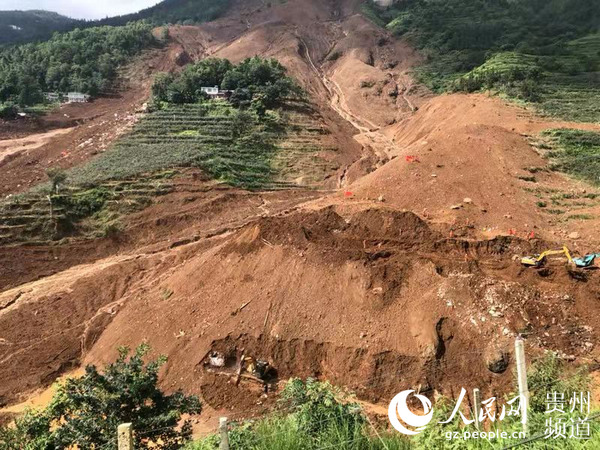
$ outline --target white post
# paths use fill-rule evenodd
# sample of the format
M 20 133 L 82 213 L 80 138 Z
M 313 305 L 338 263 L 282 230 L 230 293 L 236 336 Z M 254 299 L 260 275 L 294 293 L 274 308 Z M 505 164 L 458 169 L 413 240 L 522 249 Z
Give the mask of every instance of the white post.
M 132 423 L 125 423 L 118 426 L 117 435 L 118 433 L 118 450 L 134 450 L 133 444 L 132 427 Z
M 524 347 L 524 343 L 522 338 L 518 337 L 515 342 L 515 354 L 517 369 L 517 375 L 521 408 L 521 414 L 524 434 L 528 434 L 528 417 L 529 393 L 527 379 L 527 370 Z
M 479 388 L 475 388 L 473 392 L 474 398 L 474 415 L 475 425 L 478 431 L 482 430 L 481 429 L 480 419 L 481 401 L 481 396 Z
M 226 417 L 221 417 L 219 423 L 219 429 L 221 440 L 220 446 L 219 449 L 222 450 L 229 450 L 228 427 L 228 418 Z

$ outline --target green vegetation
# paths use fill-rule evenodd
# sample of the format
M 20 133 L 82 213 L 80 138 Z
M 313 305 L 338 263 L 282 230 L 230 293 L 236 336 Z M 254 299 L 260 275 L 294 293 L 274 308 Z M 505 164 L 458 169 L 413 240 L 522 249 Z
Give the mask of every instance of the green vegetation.
M 9 103 L 0 104 L 0 119 L 7 120 L 11 120 L 16 118 L 18 114 L 18 107 L 11 102 L 7 102 Z
M 78 28 L 82 29 L 103 26 L 124 26 L 131 22 L 144 21 L 155 26 L 167 24 L 183 24 L 188 25 L 215 20 L 225 12 L 231 4 L 231 0 L 164 0 L 156 5 L 135 13 L 92 21 L 71 19 L 53 12 L 36 10 L 24 11 L 0 11 L 0 46 L 27 42 L 47 40 L 56 32 L 68 32 Z
M 144 20 L 156 25 L 180 23 L 186 25 L 214 20 L 226 12 L 231 4 L 231 0 L 165 0 L 152 7 L 142 10 L 136 13 L 104 19 L 97 22 L 102 25 L 124 25 L 130 22 L 135 21 Z
M 77 29 L 68 33 L 56 34 L 47 42 L 10 47 L 0 51 L 0 103 L 13 102 L 23 106 L 44 102 L 43 91 L 57 91 L 61 92 L 74 91 L 97 95 L 108 89 L 117 74 L 117 68 L 143 49 L 155 43 L 151 32 L 152 26 L 139 22 L 120 27 L 101 27 L 85 29 Z
M 198 414 L 202 410 L 199 401 L 180 392 L 167 396 L 157 388 L 158 372 L 164 358 L 144 364 L 144 357 L 150 349 L 143 344 L 129 357 L 129 349 L 121 349 L 119 359 L 102 373 L 90 365 L 82 378 L 68 380 L 60 386 L 50 405 L 42 410 L 31 410 L 16 420 L 15 426 L 0 428 L 0 449 L 15 450 L 23 448 L 52 450 L 76 445 L 80 448 L 116 449 L 115 430 L 120 423 L 133 422 L 136 448 L 203 450 L 217 450 L 221 440 L 216 433 L 194 442 L 189 442 L 191 431 L 189 420 L 180 423 L 182 413 Z M 518 442 L 511 434 L 521 430 L 520 416 L 508 414 L 501 420 L 487 421 L 491 427 L 488 431 L 506 431 L 512 438 L 468 439 L 449 439 L 455 432 L 474 431 L 473 425 L 465 426 L 458 416 L 447 424 L 439 424 L 451 415 L 455 402 L 443 397 L 435 401 L 433 421 L 418 436 L 408 438 L 389 428 L 386 420 L 375 425 L 367 416 L 360 405 L 349 393 L 326 382 L 291 379 L 280 394 L 277 411 L 261 419 L 234 424 L 229 433 L 231 450 L 319 450 L 328 449 L 353 450 L 464 449 L 468 450 L 499 449 Z M 549 416 L 556 422 L 559 417 L 567 424 L 586 417 L 586 407 L 570 409 L 569 400 L 592 389 L 591 380 L 585 367 L 572 371 L 555 353 L 549 352 L 531 365 L 528 375 L 530 398 L 530 436 L 542 436 L 547 433 Z M 600 420 L 589 418 L 589 439 L 542 437 L 522 447 L 531 450 L 558 448 L 568 450 L 591 450 L 600 446 Z M 565 400 L 564 412 L 554 412 L 548 416 L 548 393 L 560 393 Z M 501 405 L 517 396 L 515 392 L 500 401 Z M 468 404 L 463 402 L 463 411 L 469 418 Z M 168 298 L 172 293 L 165 287 L 162 295 Z
M 0 45 L 7 44 L 11 44 L 28 41 L 47 39 L 55 32 L 62 32 L 71 30 L 79 22 L 77 21 L 53 12 L 37 10 L 31 10 L 27 11 L 0 11 Z
M 276 141 L 283 130 L 277 118 L 270 114 L 263 119 L 252 113 L 236 110 L 227 101 L 173 106 L 151 113 L 138 123 L 131 134 L 117 142 L 111 149 L 82 167 L 71 169 L 70 176 L 71 182 L 81 185 L 94 185 L 109 179 L 125 179 L 174 167 L 200 167 L 216 180 L 251 189 L 264 187 L 272 181 L 273 171 L 270 163 L 277 150 Z
M 380 433 L 381 439 L 373 432 L 359 404 L 354 402 L 342 391 L 327 383 L 323 383 L 310 379 L 306 381 L 291 379 L 281 394 L 280 406 L 283 412 L 259 421 L 244 423 L 234 428 L 230 434 L 230 446 L 232 450 L 305 450 L 328 449 L 361 450 L 400 450 L 410 448 L 409 442 L 398 433 Z M 187 445 L 186 450 L 217 450 L 219 442 L 218 435 Z
M 427 57 L 424 63 L 417 71 L 418 78 L 435 91 L 461 90 L 471 92 L 483 89 L 493 89 L 509 97 L 535 103 L 539 110 L 549 115 L 581 121 L 600 121 L 600 3 L 583 0 L 561 0 L 549 2 L 542 0 L 515 1 L 505 0 L 407 0 L 387 10 L 380 10 L 370 4 L 366 8 L 369 17 L 376 15 L 376 22 L 383 22 L 389 30 L 410 40 Z
M 163 171 L 150 176 L 140 176 L 133 180 L 108 181 L 88 186 L 74 185 L 69 177 L 58 183 L 59 188 L 58 193 L 53 186 L 54 182 L 43 185 L 29 192 L 14 196 L 0 204 L 0 244 L 20 242 L 41 242 L 56 241 L 68 236 L 93 237 L 117 237 L 122 227 L 121 220 L 122 216 L 146 208 L 156 196 L 164 195 L 172 190 L 166 179 L 169 174 Z M 55 170 L 62 177 L 63 171 Z
M 302 91 L 292 79 L 286 75 L 286 70 L 276 59 L 263 59 L 259 57 L 252 57 L 247 59 L 235 66 L 225 59 L 209 58 L 188 66 L 179 74 L 162 74 L 158 75 L 153 86 L 153 95 L 156 102 L 163 102 L 181 104 L 202 102 L 207 99 L 207 95 L 201 91 L 201 87 L 212 87 L 217 86 L 226 91 L 230 91 L 229 101 L 234 105 L 241 108 L 250 107 L 260 115 L 264 115 L 267 110 L 281 105 L 283 100 L 288 97 L 298 97 L 302 95 Z
M 547 145 L 551 149 L 545 154 L 551 160 L 553 169 L 561 171 L 585 180 L 600 187 L 600 133 L 596 132 L 571 129 L 555 129 L 553 130 L 547 130 L 541 134 L 546 140 Z
M 335 167 L 319 154 L 326 151 L 335 152 L 337 148 L 322 147 L 320 139 L 328 131 L 322 127 L 314 110 L 304 101 L 287 101 L 277 110 L 267 110 L 262 117 L 254 109 L 242 110 L 225 100 L 213 100 L 200 103 L 175 105 L 163 103 L 162 108 L 148 114 L 136 124 L 132 132 L 115 143 L 111 148 L 83 166 L 69 170 L 69 180 L 73 185 L 94 187 L 109 180 L 120 180 L 137 178 L 165 170 L 189 167 L 200 168 L 214 180 L 247 189 L 280 189 L 293 187 L 318 185 Z
M 202 406 L 196 397 L 184 395 L 181 391 L 167 396 L 158 387 L 158 371 L 167 358 L 161 357 L 146 364 L 143 357 L 150 351 L 148 345 L 141 345 L 130 357 L 128 348 L 121 348 L 119 359 L 101 372 L 94 366 L 88 366 L 83 377 L 69 379 L 59 387 L 49 406 L 41 410 L 30 410 L 16 420 L 15 427 L 0 427 L 0 449 L 7 450 L 31 449 L 48 450 L 71 448 L 117 450 L 116 431 L 119 424 L 131 422 L 135 431 L 135 449 L 157 448 L 154 443 L 163 442 L 159 449 L 168 450 L 180 448 L 191 437 L 191 424 L 188 419 L 179 427 L 182 414 L 199 414 Z
M 408 438 L 395 431 L 376 430 L 368 420 L 360 405 L 344 392 L 329 385 L 309 379 L 305 382 L 294 378 L 286 386 L 281 394 L 280 412 L 260 420 L 241 423 L 230 432 L 230 443 L 232 450 L 313 450 L 328 449 L 353 450 L 446 449 L 450 450 L 489 449 L 501 449 L 508 445 L 517 443 L 517 439 L 459 439 L 449 440 L 448 436 L 455 432 L 474 431 L 473 425 L 465 428 L 459 417 L 445 425 L 435 423 L 446 420 L 450 415 L 456 403 L 444 398 L 439 399 L 434 406 L 434 417 L 430 425 L 416 437 Z M 559 392 L 569 399 L 575 394 L 589 391 L 591 382 L 584 369 L 568 374 L 565 364 L 553 353 L 549 353 L 531 367 L 528 376 L 531 395 L 530 412 L 530 435 L 546 432 L 547 417 L 547 392 Z M 523 447 L 532 450 L 555 448 L 570 450 L 595 449 L 600 445 L 600 423 L 590 419 L 590 440 L 541 438 Z M 493 423 L 490 431 L 520 432 L 522 428 L 520 417 L 512 415 Z M 214 435 L 187 445 L 185 450 L 217 450 L 220 437 Z M 561 417 L 568 422 L 581 416 L 576 411 L 567 413 Z M 501 402 L 514 398 L 517 394 L 513 393 Z M 470 412 L 464 411 L 469 418 Z

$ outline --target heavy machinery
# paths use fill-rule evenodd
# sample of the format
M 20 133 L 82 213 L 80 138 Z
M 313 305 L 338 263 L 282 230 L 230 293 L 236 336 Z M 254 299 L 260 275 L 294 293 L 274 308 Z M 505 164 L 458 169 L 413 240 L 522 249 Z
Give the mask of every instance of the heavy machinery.
M 530 256 L 526 256 L 521 258 L 521 262 L 524 266 L 531 267 L 540 267 L 544 265 L 548 256 L 559 255 L 565 255 L 567 259 L 570 264 L 574 264 L 574 262 L 567 247 L 563 245 L 563 249 L 559 250 L 549 250 L 542 253 L 538 255 Z
M 579 258 L 572 258 L 569 249 L 565 246 L 560 250 L 548 250 L 538 255 L 522 257 L 521 262 L 524 266 L 531 267 L 542 267 L 546 261 L 547 257 L 555 255 L 564 255 L 570 264 L 578 268 L 589 268 L 593 266 L 596 258 L 600 258 L 600 254 L 589 254 Z
M 579 258 L 574 258 L 573 261 L 576 266 L 580 268 L 588 268 L 593 266 L 596 258 L 600 258 L 600 254 L 588 254 L 583 257 Z

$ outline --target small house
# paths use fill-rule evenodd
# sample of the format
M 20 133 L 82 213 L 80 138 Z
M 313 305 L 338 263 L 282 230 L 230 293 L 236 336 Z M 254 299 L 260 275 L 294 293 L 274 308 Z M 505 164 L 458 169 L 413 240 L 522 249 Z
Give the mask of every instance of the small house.
M 228 98 L 230 95 L 232 91 L 226 90 L 222 90 L 217 86 L 213 86 L 215 87 L 201 87 L 201 91 L 207 94 L 211 99 L 222 98 Z
M 201 91 L 205 93 L 209 96 L 211 97 L 215 97 L 218 96 L 219 92 L 219 87 L 217 86 L 213 87 L 201 87 Z
M 67 95 L 67 102 L 70 103 L 83 103 L 88 102 L 88 101 L 90 97 L 89 95 L 77 92 L 69 92 Z

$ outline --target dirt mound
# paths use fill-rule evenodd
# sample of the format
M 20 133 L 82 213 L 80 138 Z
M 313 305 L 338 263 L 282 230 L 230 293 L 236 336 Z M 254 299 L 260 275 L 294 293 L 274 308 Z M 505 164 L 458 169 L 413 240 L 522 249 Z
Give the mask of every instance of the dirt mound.
M 510 369 L 499 375 L 488 370 L 488 355 L 509 352 L 515 333 L 530 330 L 529 347 L 559 348 L 568 356 L 588 355 L 587 344 L 596 340 L 591 327 L 596 313 L 589 306 L 589 289 L 599 289 L 597 274 L 591 273 L 585 284 L 575 278 L 563 266 L 553 266 L 550 274 L 524 270 L 511 258 L 517 248 L 532 250 L 527 242 L 513 239 L 477 242 L 439 239 L 415 214 L 370 209 L 345 217 L 328 208 L 318 211 L 264 219 L 212 244 L 193 244 L 179 249 L 172 269 L 153 277 L 153 287 L 134 293 L 91 350 L 86 360 L 101 363 L 111 359 L 118 345 L 149 341 L 157 351 L 171 355 L 164 379 L 168 387 L 183 386 L 211 399 L 214 407 L 227 405 L 218 403 L 220 389 L 232 390 L 227 377 L 205 383 L 201 362 L 211 350 L 228 353 L 245 352 L 272 362 L 281 378 L 294 375 L 323 377 L 356 389 L 368 398 L 377 399 L 409 386 L 446 392 L 467 382 L 485 383 L 491 391 L 512 382 Z M 248 390 L 249 402 L 256 401 L 256 390 Z M 242 396 L 246 392 L 244 386 L 236 390 Z M 382 230 L 374 236 L 370 230 Z
M 353 195 L 348 201 L 364 200 L 375 201 L 379 199 L 391 206 L 415 211 L 429 220 L 451 224 L 456 228 L 466 226 L 475 231 L 478 236 L 492 237 L 498 235 L 517 234 L 522 237 L 532 237 L 556 240 L 558 236 L 566 237 L 563 223 L 556 223 L 548 213 L 538 206 L 540 191 L 569 192 L 586 188 L 547 168 L 548 164 L 529 144 L 526 133 L 533 129 L 552 128 L 554 123 L 535 121 L 523 116 L 523 110 L 505 105 L 501 100 L 480 95 L 446 95 L 431 100 L 410 118 L 383 131 L 394 142 L 394 153 L 390 162 L 347 188 Z M 588 222 L 581 233 L 595 243 L 595 226 Z
M 524 136 L 559 124 L 532 118 L 526 111 L 482 95 L 449 95 L 429 99 L 429 93 L 415 87 L 406 71 L 417 58 L 413 51 L 355 13 L 359 1 L 329 2 L 306 0 L 268 7 L 258 0 L 241 2 L 225 18 L 199 27 L 171 26 L 169 47 L 146 55 L 129 69 L 144 83 L 120 100 L 110 99 L 79 108 L 85 125 L 39 148 L 25 151 L 2 165 L 8 175 L 1 192 L 16 192 L 41 179 L 45 166 L 73 166 L 75 159 L 56 159 L 64 150 L 81 162 L 100 149 L 97 138 L 146 97 L 152 74 L 158 70 L 180 70 L 180 63 L 212 54 L 237 60 L 257 54 L 279 58 L 309 93 L 338 149 L 339 177 L 332 185 L 345 187 L 339 192 L 300 191 L 253 193 L 232 189 L 192 176 L 174 181 L 175 191 L 158 199 L 152 206 L 127 218 L 124 241 L 97 245 L 95 256 L 84 243 L 66 248 L 3 249 L 2 262 L 17 254 L 22 260 L 18 269 L 0 277 L 11 289 L 0 292 L 0 404 L 13 401 L 81 362 L 101 364 L 114 360 L 118 346 L 148 342 L 156 352 L 170 356 L 161 378 L 165 387 L 199 394 L 215 409 L 234 407 L 259 412 L 271 402 L 263 397 L 264 387 L 244 379 L 237 387 L 230 376 L 208 371 L 203 363 L 212 350 L 234 358 L 243 352 L 272 363 L 277 375 L 272 384 L 291 376 L 314 376 L 349 386 L 365 398 L 388 401 L 391 395 L 408 388 L 452 394 L 459 387 L 487 386 L 484 395 L 503 392 L 512 381 L 511 347 L 517 333 L 527 335 L 528 356 L 542 349 L 556 349 L 566 358 L 580 362 L 598 358 L 596 325 L 600 319 L 595 302 L 600 294 L 600 273 L 572 270 L 554 259 L 543 270 L 525 269 L 513 257 L 557 246 L 565 225 L 552 222 L 537 207 L 536 189 L 574 190 L 580 185 L 546 169 L 546 162 L 534 152 Z M 598 237 L 596 221 L 580 226 L 582 248 Z M 37 251 L 45 252 L 49 267 L 43 267 Z

